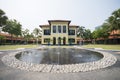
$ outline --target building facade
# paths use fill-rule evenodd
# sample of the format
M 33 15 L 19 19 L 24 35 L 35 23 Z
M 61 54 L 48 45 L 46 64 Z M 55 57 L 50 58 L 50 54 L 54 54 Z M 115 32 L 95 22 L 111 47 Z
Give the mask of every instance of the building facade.
M 48 20 L 48 23 L 50 24 L 46 25 L 40 25 L 41 28 L 43 33 L 42 36 L 41 40 L 42 38 L 42 44 L 58 45 L 67 45 L 72 44 L 70 45 L 74 44 L 77 44 L 77 39 L 76 41 L 77 37 L 77 30 L 78 26 L 74 25 L 70 25 L 70 22 L 72 21 L 68 20 Z

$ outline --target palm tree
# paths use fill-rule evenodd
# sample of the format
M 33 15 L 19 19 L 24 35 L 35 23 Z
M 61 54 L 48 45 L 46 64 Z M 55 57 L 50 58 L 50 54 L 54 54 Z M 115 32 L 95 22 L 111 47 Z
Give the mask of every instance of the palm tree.
M 28 43 L 29 38 L 30 38 L 29 34 L 29 30 L 27 29 L 23 30 L 22 31 L 22 36 L 25 40 L 25 44 Z
M 40 35 L 41 37 L 42 32 L 39 28 L 35 28 L 33 31 L 34 34 L 36 38 L 37 46 L 38 44 L 38 40 Z
M 110 25 L 110 29 L 111 31 L 120 29 L 120 9 L 117 10 L 112 13 L 112 16 L 109 17 L 108 20 L 107 20 Z
M 113 17 L 114 16 L 116 24 L 116 29 L 120 29 L 120 9 L 117 10 L 112 13 Z
M 110 31 L 113 31 L 113 35 L 115 35 L 114 31 L 119 30 L 120 30 L 120 9 L 117 10 L 112 13 L 112 16 L 109 17 L 108 20 L 107 20 L 110 25 L 110 29 L 109 27 Z M 116 43 L 115 37 L 114 40 Z
M 85 27 L 84 26 L 80 26 L 78 29 L 77 34 L 77 36 L 83 39 L 86 37 L 84 35 L 85 31 Z M 80 42 L 81 44 L 81 41 Z M 83 41 L 82 40 L 82 42 L 83 42 Z

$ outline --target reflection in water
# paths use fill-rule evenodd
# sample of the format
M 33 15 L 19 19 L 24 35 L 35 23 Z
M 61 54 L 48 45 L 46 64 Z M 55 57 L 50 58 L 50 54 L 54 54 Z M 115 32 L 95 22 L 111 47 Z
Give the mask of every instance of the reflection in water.
M 86 50 L 80 49 L 74 49 L 58 48 L 52 48 L 54 49 L 40 50 L 35 50 L 25 51 L 20 53 L 16 55 L 16 59 L 17 58 L 22 61 L 34 63 L 43 64 L 61 64 L 59 65 L 66 64 L 70 64 L 81 63 L 95 61 L 101 59 L 103 56 L 100 54 L 99 53 Z

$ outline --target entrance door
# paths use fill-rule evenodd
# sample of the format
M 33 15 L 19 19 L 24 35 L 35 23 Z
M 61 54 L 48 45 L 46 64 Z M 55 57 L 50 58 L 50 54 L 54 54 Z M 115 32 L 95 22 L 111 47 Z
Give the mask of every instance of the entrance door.
M 53 37 L 53 45 L 56 45 L 56 39 L 57 38 Z
M 64 36 L 63 41 L 63 45 L 67 44 L 66 43 L 66 38 Z
M 58 40 L 58 44 L 61 45 L 61 38 L 59 36 Z

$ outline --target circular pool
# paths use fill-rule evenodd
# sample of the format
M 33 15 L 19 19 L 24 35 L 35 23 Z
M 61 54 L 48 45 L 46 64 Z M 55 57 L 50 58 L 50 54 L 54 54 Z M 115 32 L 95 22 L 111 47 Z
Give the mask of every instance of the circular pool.
M 23 61 L 32 63 L 43 64 L 52 64 L 56 65 L 60 64 L 58 65 L 71 64 L 83 63 L 95 61 L 99 60 L 103 58 L 103 55 L 97 52 L 90 51 L 82 49 L 78 49 L 70 48 L 69 49 L 65 48 L 52 48 L 54 49 L 39 50 L 34 50 L 24 51 L 17 54 L 16 55 L 15 57 L 20 60 Z
M 81 49 L 80 47 L 77 47 L 73 48 L 56 48 L 48 49 L 50 48 L 44 49 L 43 48 L 37 49 L 26 49 L 18 51 L 14 53 L 11 53 L 2 57 L 2 62 L 8 66 L 19 69 L 29 71 L 45 72 L 54 73 L 62 73 L 79 72 L 83 72 L 90 71 L 98 69 L 105 68 L 111 66 L 116 63 L 117 59 L 112 54 L 105 52 L 92 49 Z

